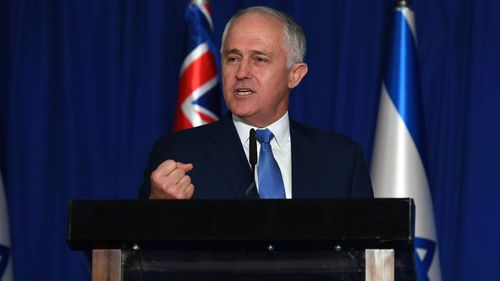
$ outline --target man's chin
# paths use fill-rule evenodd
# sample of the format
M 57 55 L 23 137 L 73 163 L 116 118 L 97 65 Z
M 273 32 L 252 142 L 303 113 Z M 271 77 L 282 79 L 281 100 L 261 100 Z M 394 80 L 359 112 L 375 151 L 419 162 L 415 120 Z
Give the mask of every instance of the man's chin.
M 243 122 L 247 124 L 248 125 L 252 125 L 253 127 L 253 119 L 255 119 L 255 112 L 250 111 L 236 110 L 231 110 L 232 113 Z
M 234 114 L 239 118 L 245 121 L 251 119 L 252 119 L 253 114 L 251 114 L 247 112 L 243 112 L 235 111 L 237 112 L 232 111 L 233 113 Z
M 230 111 L 234 114 L 241 118 L 248 118 L 256 114 L 255 106 L 247 103 L 235 103 L 230 106 L 229 107 Z

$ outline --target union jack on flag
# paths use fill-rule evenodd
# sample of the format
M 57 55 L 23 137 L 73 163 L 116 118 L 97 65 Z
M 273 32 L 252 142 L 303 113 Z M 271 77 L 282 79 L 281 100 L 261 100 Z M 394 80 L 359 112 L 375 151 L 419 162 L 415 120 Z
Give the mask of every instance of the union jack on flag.
M 187 26 L 187 39 L 186 41 L 187 53 L 181 67 L 180 76 L 177 105 L 173 128 L 174 131 L 195 127 L 218 120 L 220 104 L 218 93 L 218 72 L 216 63 L 218 54 L 213 37 L 213 27 L 210 4 L 205 0 L 192 0 L 186 10 L 185 15 Z

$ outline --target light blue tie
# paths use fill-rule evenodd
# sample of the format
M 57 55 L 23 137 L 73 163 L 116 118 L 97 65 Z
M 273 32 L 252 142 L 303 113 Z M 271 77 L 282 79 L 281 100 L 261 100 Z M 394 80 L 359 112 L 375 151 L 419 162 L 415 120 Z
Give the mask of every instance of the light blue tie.
M 280 169 L 273 155 L 270 142 L 274 136 L 272 132 L 268 129 L 256 130 L 256 138 L 261 145 L 258 166 L 259 188 L 259 197 L 263 199 L 273 199 L 286 198 L 282 176 Z

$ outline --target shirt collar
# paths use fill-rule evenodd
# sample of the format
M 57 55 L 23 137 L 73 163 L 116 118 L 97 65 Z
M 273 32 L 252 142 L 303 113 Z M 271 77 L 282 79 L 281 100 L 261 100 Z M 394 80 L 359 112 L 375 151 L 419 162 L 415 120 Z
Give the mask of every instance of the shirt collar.
M 233 122 L 237 130 L 239 136 L 242 143 L 246 145 L 248 142 L 250 129 L 263 129 L 267 128 L 272 132 L 277 143 L 279 147 L 283 149 L 286 144 L 290 140 L 289 119 L 288 112 L 286 112 L 280 119 L 275 122 L 264 128 L 260 128 L 246 124 L 242 119 L 233 114 L 232 115 Z

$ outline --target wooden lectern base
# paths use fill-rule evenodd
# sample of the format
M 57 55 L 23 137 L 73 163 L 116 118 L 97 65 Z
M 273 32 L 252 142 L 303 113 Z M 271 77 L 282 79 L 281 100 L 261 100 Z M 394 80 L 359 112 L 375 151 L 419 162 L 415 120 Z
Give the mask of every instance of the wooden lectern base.
M 121 249 L 94 249 L 92 255 L 92 281 L 122 281 L 121 253 Z
M 365 249 L 365 267 L 366 281 L 394 281 L 395 271 L 395 261 L 394 250 L 390 249 Z

